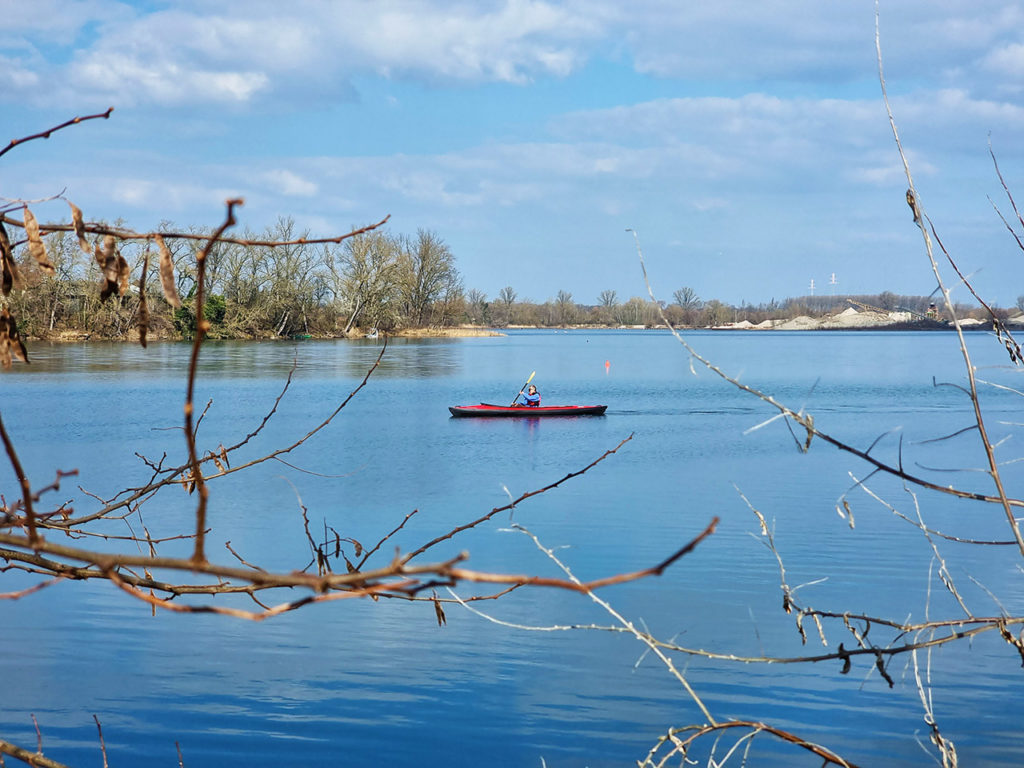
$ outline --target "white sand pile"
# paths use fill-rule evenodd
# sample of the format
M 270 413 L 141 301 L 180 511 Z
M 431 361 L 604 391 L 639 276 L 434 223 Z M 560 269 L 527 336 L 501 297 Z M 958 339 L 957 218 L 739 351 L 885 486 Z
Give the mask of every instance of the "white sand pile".
M 774 328 L 780 330 L 804 330 L 815 329 L 821 327 L 821 322 L 810 317 L 801 315 L 795 318 L 776 324 Z
M 757 327 L 754 324 L 747 320 L 736 322 L 718 326 L 713 326 L 713 329 L 732 330 L 739 330 L 752 329 Z
M 914 320 L 912 313 L 903 311 L 859 311 L 851 307 L 835 315 L 820 319 L 815 319 L 804 315 L 788 320 L 766 320 L 755 325 L 746 320 L 714 327 L 723 330 L 804 330 L 860 328 L 880 327 L 900 323 L 908 323 Z M 1024 322 L 1023 314 L 1020 322 Z
M 823 320 L 821 324 L 822 328 L 859 328 L 882 325 L 892 322 L 889 315 L 878 312 L 859 312 L 851 307 L 836 315 Z

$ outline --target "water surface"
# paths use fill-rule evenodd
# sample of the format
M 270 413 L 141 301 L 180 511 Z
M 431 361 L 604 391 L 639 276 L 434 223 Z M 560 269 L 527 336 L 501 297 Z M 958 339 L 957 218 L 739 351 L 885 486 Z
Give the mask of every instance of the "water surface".
M 720 517 L 717 533 L 661 576 L 600 592 L 624 616 L 684 645 L 742 655 L 796 656 L 856 645 L 841 623 L 828 625 L 825 649 L 810 624 L 807 646 L 782 608 L 778 568 L 745 498 L 769 519 L 791 584 L 806 605 L 903 619 L 961 615 L 935 576 L 934 552 L 921 533 L 854 484 L 872 471 L 867 464 L 818 441 L 802 454 L 804 435 L 788 431 L 771 408 L 697 365 L 667 332 L 544 332 L 488 338 L 393 341 L 371 382 L 324 431 L 286 457 L 211 484 L 209 556 L 234 565 L 224 541 L 251 562 L 287 571 L 310 563 L 301 509 L 319 533 L 328 527 L 370 546 L 418 510 L 379 555 L 378 565 L 509 500 L 581 469 L 631 436 L 617 453 L 579 477 L 435 549 L 431 561 L 466 550 L 475 570 L 559 576 L 557 568 L 510 521 L 530 529 L 583 580 L 652 566 Z M 699 710 L 675 679 L 635 639 L 603 630 L 531 631 L 498 625 L 450 603 L 441 628 L 429 603 L 350 601 L 315 606 L 257 624 L 223 617 L 152 613 L 107 584 L 65 583 L 3 606 L 0 640 L 5 648 L 0 738 L 33 747 L 32 713 L 40 721 L 47 756 L 78 766 L 97 763 L 96 714 L 112 764 L 177 763 L 176 742 L 188 767 L 262 764 L 599 766 L 634 764 L 669 727 L 703 721 Z M 983 467 L 984 456 L 975 432 L 951 436 L 972 422 L 956 337 L 945 333 L 693 333 L 692 344 L 729 374 L 814 417 L 818 428 L 935 482 L 990 492 L 983 473 L 952 470 Z M 147 460 L 179 462 L 188 345 L 33 345 L 32 361 L 3 377 L 3 420 L 36 487 L 52 482 L 57 469 L 80 472 L 44 501 L 87 510 L 102 498 L 147 479 Z M 890 661 L 891 689 L 866 660 L 842 676 L 838 664 L 756 666 L 678 656 L 676 662 L 716 718 L 761 719 L 827 745 L 862 765 L 928 765 L 927 731 L 908 655 Z M 301 438 L 357 386 L 381 350 L 377 342 L 306 342 L 295 344 L 216 342 L 204 346 L 198 389 L 203 449 L 236 443 L 261 423 L 294 368 L 294 379 L 274 418 L 234 463 Z M 996 636 L 935 651 L 931 681 L 939 725 L 958 747 L 962 765 L 1018 765 L 1024 748 L 1018 714 L 1024 702 L 1019 656 Z M 978 548 L 938 541 L 955 582 L 976 615 L 1024 612 L 1021 560 L 1011 547 Z M 899 482 L 876 474 L 866 485 L 892 507 L 959 536 L 1008 539 L 1001 510 L 905 490 Z M 525 626 L 614 624 L 614 619 L 583 595 L 525 590 L 478 607 L 504 622 Z M 546 403 L 607 403 L 604 418 L 453 420 L 447 405 L 510 401 L 532 371 Z M 985 385 L 982 397 L 1000 460 L 1018 459 L 1019 394 Z M 196 500 L 174 489 L 143 507 L 143 520 L 154 537 L 189 530 Z M 1021 383 L 992 338 L 977 333 L 970 341 L 981 378 L 1019 389 Z M 790 748 L 758 737 L 756 765 L 818 765 Z M 1017 463 L 1004 469 L 1010 494 L 1024 494 Z M 848 491 L 856 526 L 836 514 L 837 500 Z M 19 495 L 8 467 L 0 475 L 6 499 Z M 7 572 L 0 590 L 12 590 L 32 580 Z M 187 554 L 189 544 L 167 542 L 161 554 Z

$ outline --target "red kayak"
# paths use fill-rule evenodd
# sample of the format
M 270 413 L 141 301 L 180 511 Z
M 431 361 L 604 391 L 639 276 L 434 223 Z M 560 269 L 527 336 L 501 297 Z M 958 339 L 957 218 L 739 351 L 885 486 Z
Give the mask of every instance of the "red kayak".
M 585 405 L 533 406 L 505 406 L 481 403 L 477 405 L 456 406 L 448 407 L 453 417 L 525 417 L 560 416 L 603 415 L 607 409 L 607 405 Z

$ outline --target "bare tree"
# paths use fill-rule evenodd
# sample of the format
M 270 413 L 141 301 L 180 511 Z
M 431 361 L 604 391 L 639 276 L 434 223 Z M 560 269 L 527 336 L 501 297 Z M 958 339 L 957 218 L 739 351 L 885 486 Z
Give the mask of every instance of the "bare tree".
M 506 286 L 499 291 L 498 300 L 504 307 L 504 311 L 505 317 L 504 322 L 506 326 L 512 323 L 512 309 L 517 297 L 516 291 L 510 286 Z
M 335 294 L 340 300 L 348 315 L 343 331 L 347 336 L 363 316 L 372 328 L 391 329 L 397 322 L 399 252 L 398 244 L 395 239 L 380 231 L 372 231 L 348 239 L 338 248 L 330 249 L 325 260 L 332 276 Z
M 455 265 L 455 258 L 449 248 L 439 236 L 431 231 L 419 229 L 415 238 L 403 238 L 399 262 L 399 285 L 407 316 L 414 325 L 422 326 L 430 319 L 431 305 L 443 296 L 450 298 L 459 280 Z
M 562 325 L 568 325 L 575 321 L 577 309 L 576 305 L 573 300 L 572 294 L 561 289 L 556 296 L 555 305 L 557 309 L 557 315 L 558 323 Z
M 446 276 L 439 296 L 433 303 L 432 319 L 434 323 L 440 326 L 450 325 L 465 313 L 465 298 L 463 282 L 459 273 L 453 269 Z
M 684 310 L 699 309 L 702 303 L 695 290 L 689 286 L 684 286 L 673 293 L 674 302 Z
M 707 326 L 719 326 L 728 323 L 732 320 L 733 313 L 732 309 L 722 302 L 716 299 L 714 299 L 703 305 L 703 324 Z
M 471 289 L 466 295 L 465 299 L 467 316 L 471 323 L 486 324 L 490 322 L 490 306 L 485 295 L 482 291 L 475 289 Z
M 81 250 L 66 233 L 58 233 L 48 239 L 48 256 L 54 270 L 52 274 L 40 268 L 25 248 L 16 262 L 27 290 L 10 296 L 9 302 L 16 315 L 28 319 L 23 328 L 27 334 L 46 336 L 72 317 L 83 296 L 76 299 L 74 288 L 76 279 L 87 271 Z
M 272 328 L 275 336 L 281 337 L 309 331 L 309 318 L 321 304 L 324 276 L 319 259 L 320 250 L 307 243 L 309 232 L 296 233 L 293 219 L 282 217 L 264 233 L 262 240 L 281 244 L 266 249 L 259 263 L 261 267 L 263 289 L 261 299 L 266 327 Z

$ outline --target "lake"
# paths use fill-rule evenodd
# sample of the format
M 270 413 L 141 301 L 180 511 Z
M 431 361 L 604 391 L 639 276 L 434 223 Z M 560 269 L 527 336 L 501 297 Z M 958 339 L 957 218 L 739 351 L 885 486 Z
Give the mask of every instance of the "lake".
M 283 458 L 210 483 L 208 557 L 237 566 L 225 542 L 248 562 L 287 572 L 310 564 L 302 508 L 316 537 L 330 530 L 370 548 L 417 510 L 369 563 L 378 564 L 581 468 L 633 437 L 593 469 L 427 552 L 425 563 L 469 552 L 467 567 L 480 571 L 560 577 L 562 573 L 521 529 L 531 532 L 582 580 L 652 567 L 720 518 L 717 531 L 663 574 L 597 592 L 611 607 L 660 639 L 721 654 L 773 658 L 826 654 L 858 643 L 840 619 L 824 622 L 825 648 L 810 617 L 804 645 L 792 614 L 783 613 L 778 564 L 748 503 L 763 513 L 802 606 L 913 621 L 965 616 L 940 579 L 936 551 L 973 616 L 1024 615 L 1023 560 L 1014 546 L 976 546 L 924 535 L 896 511 L 958 538 L 1010 540 L 1003 509 L 905 486 L 818 439 L 808 452 L 769 406 L 695 364 L 671 334 L 659 331 L 515 331 L 498 338 L 394 340 L 368 384 L 326 429 Z M 187 768 L 264 765 L 565 767 L 635 765 L 669 728 L 704 722 L 698 706 L 664 665 L 631 635 L 606 630 L 616 619 L 585 595 L 554 589 L 523 589 L 468 609 L 446 601 L 442 627 L 430 602 L 347 600 L 315 605 L 261 622 L 152 610 L 108 584 L 66 581 L 17 600 L 3 600 L 0 738 L 34 750 L 38 720 L 47 757 L 75 766 L 100 765 L 96 715 L 111 765 L 178 764 L 178 747 Z M 697 332 L 686 335 L 697 351 L 743 382 L 814 416 L 818 429 L 932 482 L 991 494 L 973 418 L 956 337 L 944 332 Z M 181 423 L 188 345 L 31 345 L 32 364 L 3 374 L 1 414 L 35 488 L 52 483 L 57 470 L 79 470 L 39 503 L 47 509 L 69 501 L 80 514 L 151 474 L 144 461 L 179 463 L 184 451 Z M 758 719 L 825 746 L 862 765 L 933 765 L 933 752 L 910 653 L 886 661 L 892 687 L 879 675 L 872 656 L 808 664 L 757 664 L 675 654 L 672 660 L 716 719 Z M 204 451 L 237 442 L 262 422 L 294 366 L 294 381 L 265 430 L 232 461 L 235 465 L 302 437 L 356 387 L 381 350 L 377 341 L 306 341 L 294 343 L 211 342 L 204 346 L 196 395 Z M 1014 766 L 1024 761 L 1022 656 L 993 632 L 932 650 L 929 688 L 936 720 L 966 766 Z M 968 337 L 990 432 L 1010 496 L 1022 497 L 1020 375 L 990 334 Z M 447 405 L 511 401 L 532 371 L 545 403 L 608 404 L 606 416 L 544 419 L 451 419 Z M 109 532 L 170 536 L 192 529 L 196 498 L 170 488 Z M 818 766 L 822 760 L 761 734 L 751 744 L 750 766 Z M 0 593 L 26 588 L 38 578 L 0 570 Z M 9 466 L 3 466 L 0 489 L 8 502 L 21 494 Z M 900 646 L 896 633 L 873 624 L 870 640 Z M 168 540 L 160 554 L 188 555 L 190 543 Z M 250 600 L 218 596 L 213 603 L 257 610 Z M 455 590 L 461 597 L 498 591 L 465 585 Z M 720 759 L 738 736 L 727 733 L 716 749 Z M 856 524 L 835 511 L 845 496 Z M 74 545 L 116 549 L 119 543 L 74 541 Z M 746 742 L 727 764 L 739 765 Z M 693 753 L 706 756 L 713 736 Z

